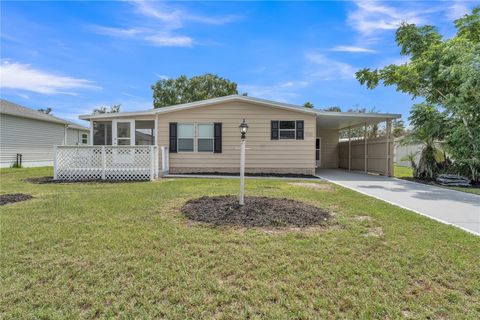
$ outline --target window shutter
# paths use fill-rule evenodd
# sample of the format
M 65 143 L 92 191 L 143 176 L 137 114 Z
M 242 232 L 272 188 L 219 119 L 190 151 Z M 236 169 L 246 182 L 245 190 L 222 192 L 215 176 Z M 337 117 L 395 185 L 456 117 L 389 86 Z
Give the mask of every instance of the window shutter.
M 177 151 L 177 123 L 169 123 L 169 152 L 172 153 L 176 153 Z
M 278 140 L 279 138 L 279 121 L 275 120 L 272 120 L 271 123 L 271 140 Z
M 214 123 L 214 153 L 222 153 L 222 123 Z
M 296 139 L 299 140 L 303 140 L 304 138 L 304 121 L 302 120 L 297 120 L 296 123 Z

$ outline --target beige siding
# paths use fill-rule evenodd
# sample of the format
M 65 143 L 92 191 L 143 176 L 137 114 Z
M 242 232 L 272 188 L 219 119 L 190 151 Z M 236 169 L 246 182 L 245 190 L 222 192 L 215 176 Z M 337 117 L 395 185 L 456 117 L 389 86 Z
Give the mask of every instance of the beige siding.
M 188 152 L 170 153 L 170 172 L 239 172 L 239 145 L 240 135 L 238 127 L 244 117 L 250 127 L 247 135 L 246 172 L 283 173 L 293 173 L 314 174 L 315 164 L 314 144 L 315 140 L 315 115 L 241 102 L 230 102 L 225 104 L 200 107 L 167 113 L 159 115 L 159 129 L 158 134 L 160 146 L 169 146 L 169 122 L 186 123 L 206 123 L 221 122 L 223 127 L 222 134 L 222 153 L 218 154 L 210 153 Z M 305 120 L 305 140 L 270 140 L 270 120 Z
M 19 153 L 23 155 L 23 163 L 25 166 L 46 165 L 52 165 L 53 157 L 53 146 L 63 144 L 65 135 L 64 134 L 65 126 L 61 124 L 24 118 L 3 114 L 0 117 L 0 162 L 2 167 L 7 167 L 11 165 L 15 162 L 16 154 Z
M 317 137 L 321 137 L 321 168 L 338 168 L 338 140 L 339 142 L 338 130 L 324 129 L 317 127 Z

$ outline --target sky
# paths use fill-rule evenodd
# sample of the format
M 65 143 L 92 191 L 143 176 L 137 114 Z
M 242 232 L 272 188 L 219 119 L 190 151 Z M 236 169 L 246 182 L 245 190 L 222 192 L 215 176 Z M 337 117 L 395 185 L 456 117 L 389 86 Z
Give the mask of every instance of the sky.
M 392 63 L 398 64 L 407 62 L 409 57 L 401 56 L 395 42 L 395 29 L 403 22 L 435 25 L 446 39 L 456 34 L 452 21 L 470 11 L 479 1 L 403 1 L 229 2 L 80 1 L 36 2 L 9 2 L 1 1 L 0 85 L 2 98 L 32 108 L 52 108 L 54 115 L 81 123 L 77 115 L 90 113 L 97 107 L 121 104 L 121 111 L 145 110 L 152 108 L 152 91 L 150 86 L 160 79 L 213 73 L 237 83 L 240 94 L 246 92 L 250 96 L 301 105 L 308 100 L 318 109 L 339 105 L 343 111 L 353 107 L 363 107 L 381 112 L 400 113 L 406 121 L 413 102 L 408 95 L 396 92 L 395 88 L 381 86 L 374 90 L 365 89 L 355 78 L 355 72 L 362 68 L 379 68 Z

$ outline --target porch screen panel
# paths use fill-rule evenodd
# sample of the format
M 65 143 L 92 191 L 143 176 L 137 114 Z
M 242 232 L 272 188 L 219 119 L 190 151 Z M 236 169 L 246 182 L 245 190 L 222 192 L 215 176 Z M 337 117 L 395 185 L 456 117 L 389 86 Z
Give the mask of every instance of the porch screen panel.
M 93 121 L 93 144 L 96 145 L 112 145 L 112 122 L 110 121 Z
M 154 140 L 155 134 L 154 135 L 155 126 L 155 122 L 152 120 L 146 120 L 142 121 L 135 121 L 135 145 L 154 145 L 155 143 L 155 138 Z

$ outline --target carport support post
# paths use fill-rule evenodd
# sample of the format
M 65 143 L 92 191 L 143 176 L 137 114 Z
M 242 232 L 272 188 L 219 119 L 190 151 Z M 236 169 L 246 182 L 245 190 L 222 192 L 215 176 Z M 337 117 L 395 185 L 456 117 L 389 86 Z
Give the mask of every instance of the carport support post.
M 348 132 L 348 136 L 349 140 L 348 141 L 348 166 L 349 172 L 351 169 L 351 129 L 349 126 Z
M 390 148 L 389 144 L 390 142 L 391 124 L 391 120 L 388 120 L 387 118 L 386 123 L 386 174 L 387 176 L 391 176 L 389 165 L 390 161 Z
M 368 155 L 367 138 L 367 123 L 365 123 L 364 128 L 364 164 L 364 170 L 367 175 L 368 167 Z

